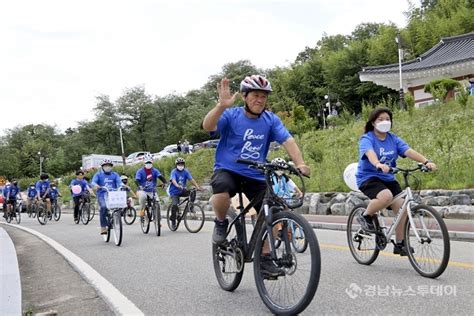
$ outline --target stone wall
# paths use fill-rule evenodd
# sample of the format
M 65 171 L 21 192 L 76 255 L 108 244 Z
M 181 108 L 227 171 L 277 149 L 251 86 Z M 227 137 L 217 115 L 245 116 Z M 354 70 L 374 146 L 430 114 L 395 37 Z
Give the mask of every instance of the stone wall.
M 457 218 L 474 219 L 474 189 L 465 189 L 463 190 L 422 190 L 417 198 L 422 203 L 432 206 L 445 218 Z M 342 192 L 321 192 L 319 193 L 306 193 L 305 200 L 303 206 L 296 210 L 300 213 L 305 214 L 332 215 L 347 215 L 354 206 L 360 204 L 366 204 L 370 201 L 364 194 L 357 192 L 344 193 Z M 206 191 L 198 193 L 199 204 L 204 207 L 205 211 L 210 211 L 212 210 L 209 204 L 210 192 L 210 187 L 206 187 Z

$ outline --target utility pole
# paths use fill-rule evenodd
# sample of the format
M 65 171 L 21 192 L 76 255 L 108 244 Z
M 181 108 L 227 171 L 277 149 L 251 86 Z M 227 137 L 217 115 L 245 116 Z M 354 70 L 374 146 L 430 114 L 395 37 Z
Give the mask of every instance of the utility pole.
M 404 92 L 402 80 L 402 58 L 403 52 L 401 46 L 400 32 L 398 32 L 397 35 L 396 39 L 395 39 L 398 45 L 399 68 L 399 84 L 400 88 L 399 91 L 400 107 L 402 110 L 406 110 L 404 99 Z

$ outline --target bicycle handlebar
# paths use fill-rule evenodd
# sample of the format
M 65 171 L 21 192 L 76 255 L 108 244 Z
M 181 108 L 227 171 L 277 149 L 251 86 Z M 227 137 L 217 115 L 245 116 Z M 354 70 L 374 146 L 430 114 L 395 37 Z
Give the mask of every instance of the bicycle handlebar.
M 396 174 L 400 172 L 408 174 L 419 170 L 423 172 L 428 172 L 432 171 L 425 165 L 420 163 L 414 168 L 406 169 L 398 167 L 390 167 L 389 173 L 394 174 Z M 377 168 L 378 171 L 382 171 L 382 169 L 381 168 Z
M 236 162 L 238 163 L 250 165 L 250 166 L 261 170 L 265 172 L 269 170 L 273 171 L 278 170 L 287 170 L 291 173 L 295 174 L 296 175 L 301 175 L 306 177 L 309 178 L 309 176 L 303 174 L 296 168 L 291 164 L 287 163 L 286 162 L 285 167 L 267 162 L 260 162 L 252 160 L 242 159 L 237 159 Z

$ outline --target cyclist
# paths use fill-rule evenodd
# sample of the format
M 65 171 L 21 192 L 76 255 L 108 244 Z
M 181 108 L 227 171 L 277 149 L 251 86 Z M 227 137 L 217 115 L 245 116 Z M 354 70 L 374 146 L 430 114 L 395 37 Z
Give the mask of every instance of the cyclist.
M 211 179 L 211 184 L 213 192 L 212 205 L 216 216 L 213 237 L 213 243 L 220 244 L 224 242 L 228 225 L 226 214 L 230 204 L 230 199 L 240 188 L 250 201 L 256 196 L 266 189 L 264 176 L 261 172 L 246 165 L 237 163 L 236 159 L 249 159 L 261 162 L 265 162 L 271 141 L 281 143 L 290 157 L 303 174 L 310 175 L 310 169 L 305 163 L 299 148 L 294 139 L 276 115 L 266 109 L 267 98 L 272 89 L 270 82 L 261 75 L 253 75 L 245 78 L 240 85 L 240 90 L 244 103 L 244 107 L 233 107 L 237 97 L 238 93 L 230 94 L 229 79 L 224 78 L 217 87 L 219 97 L 217 105 L 207 113 L 202 125 L 203 129 L 211 133 L 218 132 L 221 136 L 215 155 L 214 173 Z M 277 273 L 275 265 L 267 260 L 262 260 L 262 270 Z M 261 208 L 261 203 L 255 207 L 257 211 Z
M 201 188 L 193 178 L 189 170 L 185 168 L 185 158 L 178 157 L 175 161 L 176 168 L 172 170 L 170 177 L 170 185 L 168 188 L 168 193 L 172 200 L 172 206 L 170 219 L 173 226 L 177 225 L 176 224 L 176 214 L 178 210 L 178 206 L 180 201 L 180 197 L 185 197 L 190 195 L 190 191 L 186 190 L 187 181 L 190 180 L 197 190 L 201 191 Z M 194 202 L 195 196 L 190 197 L 191 202 Z
M 400 138 L 394 134 L 389 132 L 392 126 L 393 120 L 392 112 L 386 108 L 377 108 L 371 112 L 365 126 L 365 132 L 359 140 L 359 157 L 358 168 L 356 174 L 357 185 L 361 191 L 371 199 L 364 214 L 360 214 L 358 220 L 362 227 L 368 232 L 373 232 L 375 229 L 372 216 L 377 212 L 388 207 L 397 212 L 403 203 L 403 199 L 396 197 L 403 191 L 393 175 L 389 169 L 396 167 L 396 161 L 398 156 L 407 157 L 417 162 L 422 163 L 432 170 L 436 170 L 436 165 L 419 153 L 412 149 Z M 406 212 L 401 220 L 401 224 L 396 227 L 396 244 L 394 247 L 394 254 L 399 254 L 403 256 L 409 255 L 403 239 L 403 229 L 407 216 Z
M 8 187 L 5 188 L 4 195 L 6 203 L 6 211 L 4 215 L 4 217 L 11 212 L 13 212 L 13 216 L 15 216 L 15 209 L 16 205 L 17 195 L 19 195 L 20 189 L 20 188 L 16 179 L 13 179 Z
M 100 218 L 101 234 L 107 234 L 107 228 L 108 224 L 107 219 L 107 211 L 108 211 L 105 199 L 106 198 L 107 190 L 115 190 L 119 189 L 123 185 L 118 174 L 112 170 L 113 168 L 113 164 L 111 160 L 106 158 L 102 160 L 101 164 L 101 168 L 93 177 L 92 182 L 92 186 L 97 189 L 97 198 L 100 208 Z
M 284 170 L 275 170 L 275 174 L 272 178 L 273 190 L 278 197 L 285 199 L 290 199 L 294 198 L 294 194 L 299 197 L 302 196 L 302 192 L 292 180 L 286 175 Z M 281 158 L 276 158 L 272 160 L 272 164 L 278 165 L 284 168 L 288 165 L 285 160 Z
M 79 210 L 80 202 L 81 198 L 86 191 L 88 191 L 91 195 L 95 196 L 87 181 L 84 178 L 84 173 L 82 170 L 78 170 L 77 172 L 76 170 L 76 179 L 72 180 L 69 186 L 73 198 L 74 206 L 74 221 L 77 221 L 79 214 Z M 74 186 L 80 186 L 81 190 L 79 193 L 74 193 L 72 190 L 73 185 Z
M 37 198 L 38 202 L 39 200 L 43 200 L 45 202 L 48 213 L 51 212 L 51 206 L 50 193 L 51 189 L 49 179 L 49 175 L 45 173 L 44 173 L 40 175 L 40 179 L 36 184 Z
M 52 183 L 51 184 L 51 189 L 50 193 L 51 203 L 53 203 L 57 202 L 57 198 L 62 196 L 59 191 L 55 182 L 54 182 Z
M 27 208 L 29 209 L 31 208 L 35 198 L 37 194 L 36 188 L 34 183 L 30 183 L 30 184 L 27 191 Z
M 128 187 L 128 177 L 125 175 L 120 176 L 122 183 L 122 190 L 127 192 L 128 201 L 131 205 L 131 200 L 132 198 L 137 199 L 137 195 L 133 191 L 129 185 Z M 131 198 L 130 196 L 131 194 Z
M 153 168 L 153 155 L 147 154 L 144 158 L 144 167 L 136 171 L 135 181 L 137 185 L 138 189 L 138 196 L 140 205 L 140 209 L 139 216 L 143 218 L 145 209 L 147 197 L 153 198 L 153 193 L 157 184 L 157 179 L 161 180 L 163 188 L 166 183 L 166 180 L 159 170 L 157 168 Z

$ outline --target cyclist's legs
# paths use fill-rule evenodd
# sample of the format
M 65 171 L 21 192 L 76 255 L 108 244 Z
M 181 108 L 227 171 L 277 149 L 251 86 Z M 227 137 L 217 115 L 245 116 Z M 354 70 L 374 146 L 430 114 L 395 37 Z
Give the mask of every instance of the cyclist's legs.
M 396 241 L 398 242 L 403 240 L 404 238 L 404 233 L 403 231 L 405 222 L 407 218 L 408 217 L 406 211 L 403 216 L 402 215 L 401 220 L 399 224 L 396 228 Z M 398 213 L 398 211 L 401 207 L 403 205 L 404 199 L 402 198 L 396 198 L 390 206 L 392 210 L 396 213 Z
M 361 184 L 359 188 L 363 193 L 371 199 L 364 215 L 368 215 L 372 216 L 377 212 L 387 207 L 393 203 L 393 197 L 402 191 L 397 181 L 393 181 L 389 182 L 383 181 L 378 178 L 371 178 Z
M 100 210 L 99 209 L 100 215 L 100 225 L 102 228 L 106 228 L 108 226 L 107 215 L 107 209 L 104 195 L 100 195 L 97 199 L 99 204 Z
M 51 201 L 49 197 L 46 197 L 48 198 L 44 198 L 46 199 L 44 200 L 46 204 L 46 209 L 47 207 L 48 212 L 51 211 Z
M 211 179 L 211 184 L 213 192 L 212 200 L 211 201 L 214 212 L 218 221 L 224 221 L 228 210 L 230 206 L 230 197 L 235 195 L 237 191 L 237 175 L 233 173 L 226 170 L 219 169 L 215 171 Z
M 81 197 L 79 196 L 75 196 L 73 197 L 74 205 L 74 218 L 76 219 L 78 217 L 79 211 L 79 206 Z
M 176 220 L 176 216 L 178 209 L 178 205 L 180 201 L 180 196 L 178 195 L 172 195 L 171 198 L 172 199 L 171 214 L 170 218 L 172 221 Z

